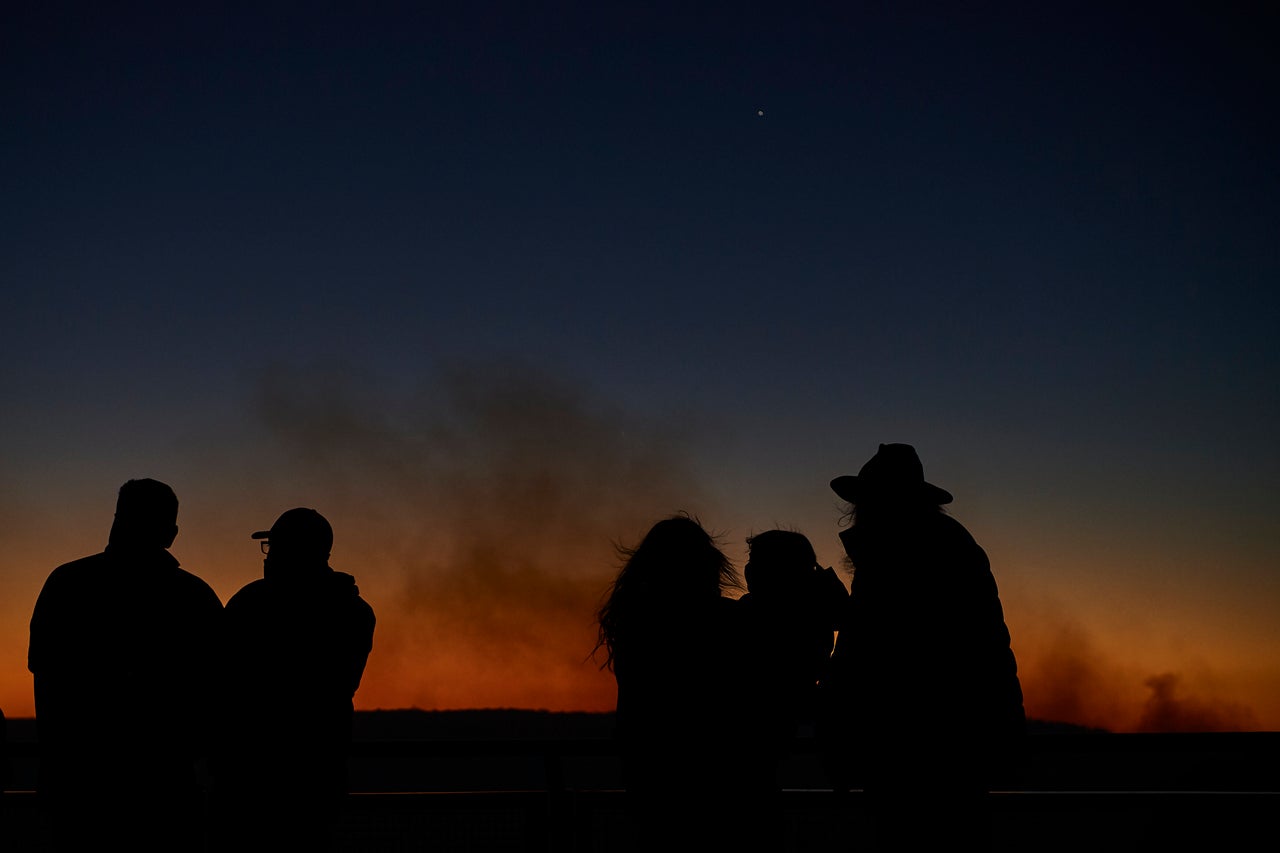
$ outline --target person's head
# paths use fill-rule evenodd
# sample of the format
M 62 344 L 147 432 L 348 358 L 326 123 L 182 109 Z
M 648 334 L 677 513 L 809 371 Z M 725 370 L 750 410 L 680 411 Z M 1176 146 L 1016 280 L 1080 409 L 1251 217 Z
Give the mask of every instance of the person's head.
M 907 444 L 880 444 L 876 453 L 862 467 L 857 476 L 840 476 L 831 481 L 831 489 L 850 505 L 849 514 L 850 519 L 884 513 L 898 514 L 922 512 L 937 512 L 954 498 L 948 491 L 925 481 L 922 464 L 914 447 Z
M 254 532 L 250 537 L 262 541 L 262 549 L 267 556 L 266 563 L 273 565 L 327 565 L 333 542 L 333 531 L 328 521 L 315 509 L 301 507 L 284 511 L 268 530 Z
M 660 521 L 653 525 L 636 547 L 618 549 L 625 561 L 622 571 L 635 585 L 663 598 L 669 597 L 682 600 L 718 598 L 724 589 L 737 583 L 733 567 L 714 536 L 707 531 L 698 520 L 686 514 L 679 514 Z
M 748 555 L 744 570 L 748 591 L 754 594 L 772 595 L 785 593 L 798 588 L 807 581 L 814 570 L 818 568 L 816 553 L 809 539 L 804 535 L 796 531 L 782 529 L 772 529 L 750 536 L 746 540 Z
M 716 602 L 725 590 L 739 588 L 740 584 L 732 562 L 721 549 L 716 537 L 709 533 L 696 518 L 683 513 L 657 521 L 635 547 L 619 546 L 617 550 L 623 562 L 598 614 L 599 630 L 597 649 L 604 647 L 607 653 L 606 667 L 612 664 L 614 646 L 620 626 L 633 617 L 660 619 L 674 611 L 697 608 Z
M 109 536 L 109 544 L 115 546 L 157 548 L 167 549 L 171 546 L 177 534 L 178 499 L 170 486 L 154 479 L 130 479 L 121 486 L 118 492 L 115 514 Z

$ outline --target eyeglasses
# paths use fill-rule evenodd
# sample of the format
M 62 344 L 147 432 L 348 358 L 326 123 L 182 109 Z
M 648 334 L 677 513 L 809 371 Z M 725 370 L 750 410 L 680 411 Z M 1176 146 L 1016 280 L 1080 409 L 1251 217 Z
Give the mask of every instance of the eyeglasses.
M 260 543 L 260 548 L 261 552 L 265 555 L 269 554 L 270 546 L 269 540 L 261 540 Z

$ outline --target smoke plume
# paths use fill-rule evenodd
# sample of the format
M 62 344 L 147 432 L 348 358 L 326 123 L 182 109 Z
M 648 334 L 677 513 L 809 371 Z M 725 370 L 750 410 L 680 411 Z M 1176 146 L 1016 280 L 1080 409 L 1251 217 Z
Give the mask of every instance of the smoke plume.
M 591 657 L 596 638 L 595 613 L 617 567 L 616 544 L 633 544 L 655 520 L 678 510 L 703 511 L 707 500 L 693 473 L 694 439 L 663 417 L 621 410 L 522 364 L 464 365 L 425 379 L 420 388 L 398 396 L 350 373 L 315 370 L 276 370 L 263 382 L 260 411 L 293 475 L 341 509 L 343 553 L 358 555 L 357 580 L 379 615 L 375 648 L 356 703 L 362 707 L 476 708 L 517 707 L 557 710 L 611 710 L 614 684 Z

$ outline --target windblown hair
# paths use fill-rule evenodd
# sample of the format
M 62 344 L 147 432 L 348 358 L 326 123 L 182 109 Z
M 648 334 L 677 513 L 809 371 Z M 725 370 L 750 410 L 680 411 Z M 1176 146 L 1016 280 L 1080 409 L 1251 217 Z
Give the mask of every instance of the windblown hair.
M 603 649 L 606 657 L 600 668 L 612 670 L 619 639 L 635 620 L 662 620 L 664 615 L 713 602 L 727 590 L 742 588 L 733 563 L 721 549 L 716 537 L 709 533 L 697 519 L 684 512 L 656 522 L 636 547 L 616 546 L 622 564 L 597 614 L 598 635 L 593 654 Z
M 844 527 L 856 525 L 860 518 L 865 522 L 875 522 L 883 518 L 917 518 L 921 516 L 939 514 L 944 515 L 949 514 L 946 507 L 926 498 L 921 499 L 898 501 L 893 502 L 865 501 L 860 504 L 847 503 L 846 508 L 840 519 L 840 526 Z

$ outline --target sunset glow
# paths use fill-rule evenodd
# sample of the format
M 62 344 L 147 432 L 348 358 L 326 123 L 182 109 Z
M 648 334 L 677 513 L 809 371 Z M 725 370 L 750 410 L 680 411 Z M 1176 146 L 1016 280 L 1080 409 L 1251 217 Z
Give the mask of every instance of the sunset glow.
M 748 535 L 779 526 L 805 532 L 823 564 L 845 571 L 833 477 L 855 473 L 882 441 L 914 444 L 930 481 L 956 496 L 947 508 L 989 552 L 1032 717 L 1120 731 L 1280 730 L 1280 335 L 1280 136 L 1275 23 L 1259 12 L 1179 3 L 1159 11 L 1010 4 L 925 12 L 892 4 L 750 5 L 721 16 L 683 4 L 570 4 L 547 9 L 497 4 L 399 4 L 306 12 L 27 3 L 6 18 L 0 269 L 0 448 L 0 707 L 9 718 L 34 714 L 26 651 L 31 609 L 51 569 L 104 548 L 119 485 L 140 476 L 170 483 L 181 501 L 174 555 L 226 600 L 263 572 L 254 532 L 291 507 L 315 507 L 334 525 L 333 568 L 351 573 L 378 617 L 373 647 L 357 708 L 612 710 L 615 683 L 592 657 L 596 610 L 617 568 L 616 544 L 634 544 L 655 520 L 683 510 L 698 516 L 741 569 Z

